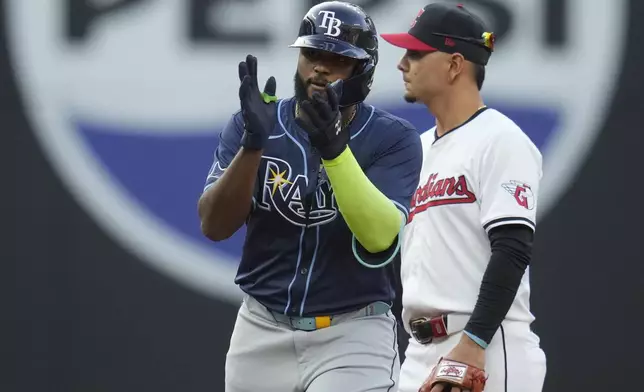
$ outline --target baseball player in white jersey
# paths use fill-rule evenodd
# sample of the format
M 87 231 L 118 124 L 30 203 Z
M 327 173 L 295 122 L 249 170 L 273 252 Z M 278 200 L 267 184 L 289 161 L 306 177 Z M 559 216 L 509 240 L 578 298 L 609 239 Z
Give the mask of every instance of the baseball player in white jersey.
M 542 157 L 537 148 L 515 123 L 500 112 L 485 106 L 480 94 L 486 66 L 494 47 L 494 34 L 486 31 L 481 20 L 462 6 L 449 3 L 432 3 L 419 12 L 407 33 L 381 35 L 387 42 L 406 50 L 398 66 L 405 82 L 405 100 L 423 103 L 436 118 L 436 126 L 422 135 L 423 161 L 419 185 L 412 200 L 409 221 L 404 233 L 402 248 L 403 323 L 411 337 L 400 375 L 400 392 L 480 391 L 503 392 L 541 392 L 546 372 L 546 357 L 529 325 L 535 319 L 530 310 L 529 265 L 531 258 L 539 185 L 542 174 Z

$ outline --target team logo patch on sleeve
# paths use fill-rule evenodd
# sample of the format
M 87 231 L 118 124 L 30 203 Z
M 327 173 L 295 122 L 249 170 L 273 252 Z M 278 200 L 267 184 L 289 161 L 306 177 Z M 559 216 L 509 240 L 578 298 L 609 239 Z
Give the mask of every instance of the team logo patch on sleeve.
M 529 185 L 523 182 L 514 180 L 507 183 L 502 184 L 502 186 L 507 192 L 513 196 L 515 200 L 520 206 L 530 210 L 534 209 L 535 203 L 534 193 Z

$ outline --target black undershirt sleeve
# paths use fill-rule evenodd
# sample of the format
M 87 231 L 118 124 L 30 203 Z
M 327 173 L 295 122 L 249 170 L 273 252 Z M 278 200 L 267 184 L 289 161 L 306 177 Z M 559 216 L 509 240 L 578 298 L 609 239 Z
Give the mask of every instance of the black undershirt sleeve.
M 496 227 L 490 230 L 488 234 L 491 245 L 491 255 L 489 263 L 481 283 L 478 299 L 472 315 L 464 330 L 489 344 L 512 304 L 525 271 L 531 260 L 533 239 L 534 234 L 532 229 L 524 225 L 516 224 L 509 224 Z

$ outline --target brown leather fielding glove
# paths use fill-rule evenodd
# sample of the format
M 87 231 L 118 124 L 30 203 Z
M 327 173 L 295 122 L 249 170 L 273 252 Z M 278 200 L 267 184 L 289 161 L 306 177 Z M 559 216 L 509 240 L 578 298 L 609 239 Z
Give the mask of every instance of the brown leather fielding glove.
M 420 392 L 430 391 L 438 383 L 448 384 L 455 387 L 473 392 L 483 392 L 487 379 L 484 370 L 478 368 L 461 362 L 441 358 L 438 363 L 434 368 L 427 380 L 420 389 Z

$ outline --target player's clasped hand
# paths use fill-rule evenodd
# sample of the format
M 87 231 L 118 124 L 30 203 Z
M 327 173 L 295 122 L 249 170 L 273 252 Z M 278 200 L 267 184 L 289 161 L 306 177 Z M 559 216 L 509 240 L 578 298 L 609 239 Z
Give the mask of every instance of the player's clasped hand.
M 343 129 L 342 124 L 342 119 L 339 104 L 339 98 L 342 93 L 342 80 L 339 80 L 326 87 L 326 98 L 320 93 L 314 93 L 311 100 L 304 100 L 301 104 L 301 109 L 307 118 L 307 122 L 299 118 L 296 120 L 301 127 L 307 131 L 312 145 L 319 151 L 322 158 L 326 160 L 332 160 L 342 153 L 345 149 L 349 141 L 349 134 L 348 129 Z
M 239 97 L 240 101 L 245 130 L 241 140 L 241 144 L 245 149 L 256 150 L 263 150 L 270 133 L 274 128 L 277 122 L 276 107 L 276 81 L 273 76 L 269 77 L 261 94 L 259 90 L 257 76 L 257 58 L 251 55 L 247 55 L 246 60 L 239 63 L 239 77 L 241 84 L 239 90 Z

